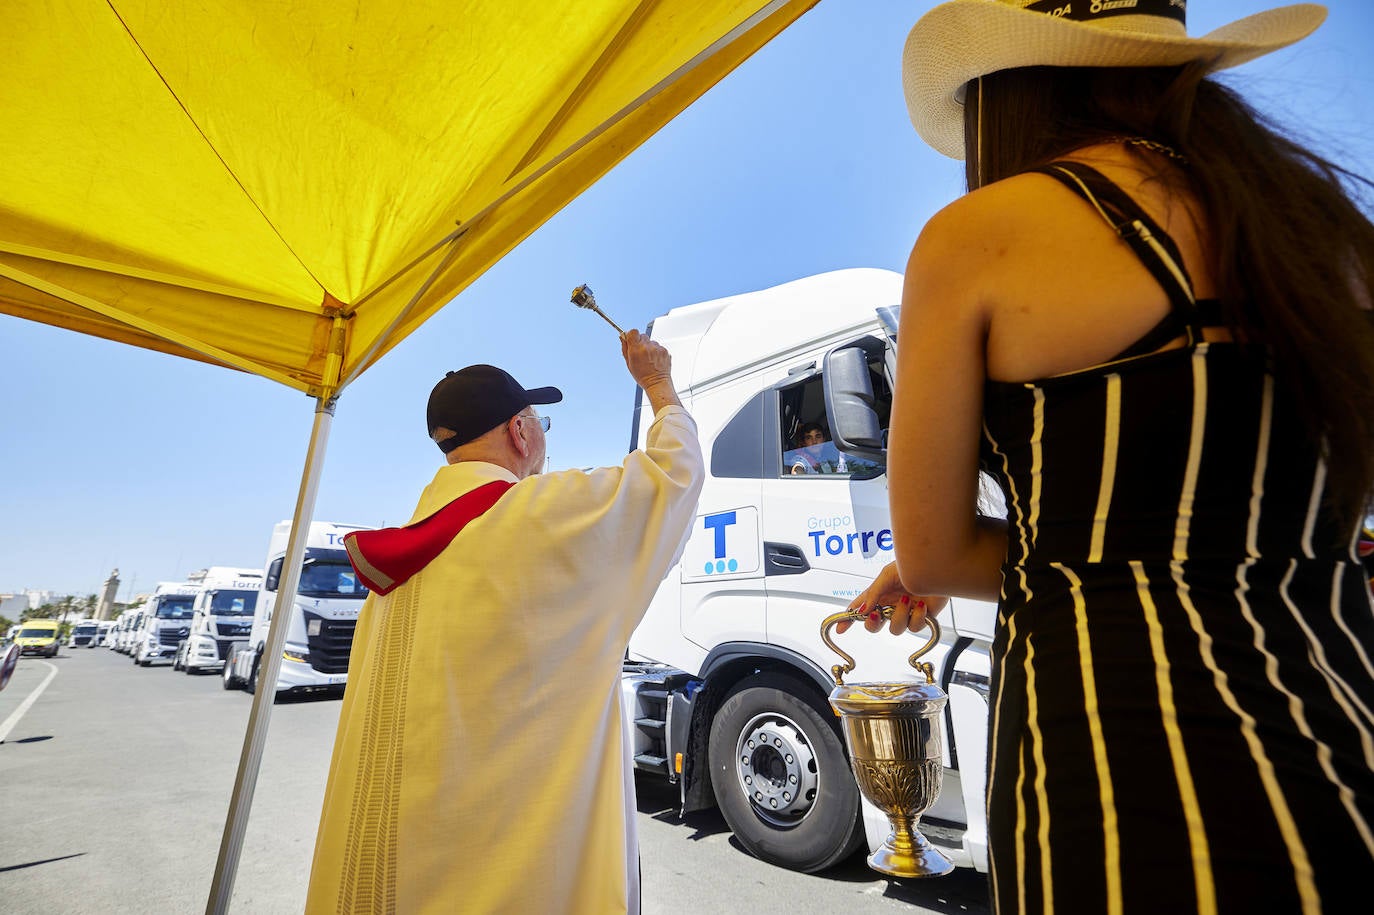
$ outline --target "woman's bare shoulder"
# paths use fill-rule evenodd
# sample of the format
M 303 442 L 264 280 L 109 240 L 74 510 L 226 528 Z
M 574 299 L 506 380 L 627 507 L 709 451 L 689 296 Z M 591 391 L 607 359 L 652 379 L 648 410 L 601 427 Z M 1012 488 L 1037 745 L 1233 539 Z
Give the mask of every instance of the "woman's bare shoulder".
M 1035 173 L 1011 177 L 966 194 L 937 212 L 924 226 L 913 249 L 907 270 L 915 270 L 925 281 L 948 289 L 952 285 L 969 289 L 992 281 L 1001 268 L 1011 268 L 1028 258 L 1034 260 L 1055 247 L 1053 239 L 1065 219 L 1082 217 L 1075 209 L 1075 199 L 1052 179 Z
M 926 244 L 933 248 L 968 248 L 972 242 L 976 248 L 985 249 L 990 242 L 1012 239 L 1019 241 L 1026 231 L 1042 234 L 1045 215 L 1074 208 L 1074 197 L 1053 179 L 1037 173 L 1028 173 L 1011 177 L 968 193 L 938 211 L 927 223 L 918 239 L 918 245 Z

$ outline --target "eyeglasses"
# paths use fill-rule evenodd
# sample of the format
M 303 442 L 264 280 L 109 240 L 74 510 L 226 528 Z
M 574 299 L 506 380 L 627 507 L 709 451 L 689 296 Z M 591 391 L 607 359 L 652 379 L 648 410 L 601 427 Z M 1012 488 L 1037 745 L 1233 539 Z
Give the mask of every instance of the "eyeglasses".
M 518 414 L 523 419 L 528 419 L 537 421 L 543 432 L 547 433 L 551 427 L 551 418 L 547 416 L 538 416 L 531 414 Z

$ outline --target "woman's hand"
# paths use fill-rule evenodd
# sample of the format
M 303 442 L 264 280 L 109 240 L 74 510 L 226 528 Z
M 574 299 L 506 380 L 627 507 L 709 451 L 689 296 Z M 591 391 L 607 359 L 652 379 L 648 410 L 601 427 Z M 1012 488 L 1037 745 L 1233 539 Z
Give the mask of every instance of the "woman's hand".
M 913 595 L 903 587 L 897 572 L 896 563 L 892 562 L 886 565 L 865 591 L 853 600 L 847 609 L 865 608 L 869 611 L 863 625 L 869 632 L 878 632 L 882 626 L 882 615 L 878 608 L 884 606 L 892 606 L 893 610 L 889 625 L 890 632 L 895 635 L 908 631 L 917 632 L 925 627 L 927 616 L 939 614 L 948 603 L 948 597 L 938 596 Z M 846 620 L 836 624 L 836 633 L 846 632 L 852 622 Z

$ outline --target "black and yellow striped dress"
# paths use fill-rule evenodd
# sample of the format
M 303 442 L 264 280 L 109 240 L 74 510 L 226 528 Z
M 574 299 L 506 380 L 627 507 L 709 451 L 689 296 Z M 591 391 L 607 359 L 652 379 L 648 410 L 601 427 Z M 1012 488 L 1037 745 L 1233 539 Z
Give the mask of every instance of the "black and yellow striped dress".
M 994 658 L 988 801 L 993 895 L 998 912 L 1302 913 L 1374 911 L 1374 613 L 1353 537 L 1342 543 L 1323 504 L 1325 467 L 1301 422 L 1301 408 L 1275 380 L 1264 347 L 1201 341 L 1209 303 L 1195 303 L 1173 244 L 1129 198 L 1089 168 L 1061 164 L 1044 169 L 1097 206 L 1168 290 L 1175 309 L 1159 332 L 1107 364 L 1027 384 L 988 383 L 985 394 L 984 464 L 1002 486 L 1008 507 L 1009 541 Z M 1150 352 L 1182 331 L 1190 342 L 1184 348 Z

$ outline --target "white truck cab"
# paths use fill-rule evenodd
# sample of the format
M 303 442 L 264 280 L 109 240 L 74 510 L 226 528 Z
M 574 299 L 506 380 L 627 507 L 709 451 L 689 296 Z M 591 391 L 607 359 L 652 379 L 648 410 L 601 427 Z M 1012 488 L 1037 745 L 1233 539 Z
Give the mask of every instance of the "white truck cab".
M 92 648 L 96 646 L 100 628 L 98 622 L 93 620 L 78 620 L 72 627 L 68 643 L 68 647 L 77 647 Z
M 221 671 L 232 645 L 247 643 L 251 634 L 254 613 L 261 590 L 263 570 L 215 566 L 207 569 L 200 583 L 202 589 L 194 601 L 189 634 L 178 647 L 173 667 L 192 674 L 208 670 Z
M 315 520 L 310 526 L 294 607 L 290 607 L 283 653 L 275 688 L 277 696 L 325 691 L 341 695 L 345 684 L 354 631 L 367 590 L 353 571 L 342 541 L 347 534 L 369 528 Z M 247 642 L 231 647 L 222 673 L 225 689 L 243 687 L 252 692 L 257 688 L 258 672 L 272 619 L 292 524 L 285 520 L 274 526 L 258 600 Z
M 133 639 L 131 653 L 134 663 L 148 668 L 155 660 L 173 660 L 179 646 L 189 635 L 194 600 L 201 590 L 200 585 L 187 582 L 159 582 L 144 606 L 142 622 Z
M 631 640 L 622 685 L 638 769 L 661 773 L 679 785 L 683 813 L 716 804 L 741 844 L 757 858 L 809 873 L 837 864 L 864 842 L 876 849 L 891 827 L 858 793 L 828 694 L 835 684 L 829 669 L 842 660 L 821 641 L 821 620 L 845 608 L 893 557 L 885 457 L 902 278 L 889 270 L 856 269 L 823 274 L 757 292 L 674 309 L 651 324 L 651 336 L 672 352 L 674 386 L 698 425 L 708 471 L 698 510 L 679 564 L 668 572 Z M 958 599 L 939 617 L 944 634 L 929 659 L 950 699 L 942 720 L 944 780 L 939 800 L 923 817 L 919 828 L 958 866 L 988 870 L 984 794 L 990 646 L 996 605 Z M 836 639 L 858 662 L 846 682 L 915 680 L 906 658 L 923 642 L 918 635 L 869 634 L 857 626 Z M 641 447 L 651 418 L 637 398 L 632 445 Z
M 133 607 L 128 608 L 119 615 L 111 647 L 119 653 L 130 654 L 137 633 L 141 625 L 146 604 L 139 604 Z

